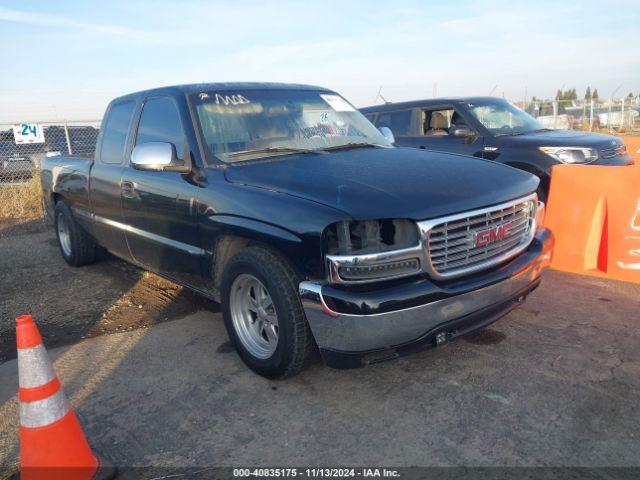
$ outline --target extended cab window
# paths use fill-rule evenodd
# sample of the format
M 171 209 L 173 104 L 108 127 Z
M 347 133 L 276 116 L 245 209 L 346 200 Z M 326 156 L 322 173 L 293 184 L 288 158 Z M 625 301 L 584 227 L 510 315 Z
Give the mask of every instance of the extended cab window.
M 411 120 L 412 110 L 401 110 L 403 111 L 383 112 L 379 114 L 375 124 L 377 128 L 387 127 L 397 136 L 410 135 Z
M 103 136 L 100 157 L 102 163 L 113 164 L 118 164 L 122 163 L 129 124 L 134 110 L 135 104 L 132 100 L 113 105 L 106 121 Z
M 168 98 L 155 98 L 147 101 L 144 105 L 138 129 L 136 140 L 136 145 L 151 142 L 164 142 L 173 144 L 175 146 L 177 157 L 181 159 L 184 155 L 184 133 L 177 108 L 174 102 Z

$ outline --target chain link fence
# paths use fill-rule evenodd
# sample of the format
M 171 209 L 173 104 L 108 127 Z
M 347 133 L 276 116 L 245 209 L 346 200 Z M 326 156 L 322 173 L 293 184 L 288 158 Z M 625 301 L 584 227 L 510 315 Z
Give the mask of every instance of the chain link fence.
M 93 156 L 99 132 L 100 120 L 89 120 L 87 121 L 51 122 L 35 122 L 0 125 L 0 218 L 19 217 L 36 217 L 41 215 L 41 194 L 39 176 L 42 157 L 64 155 Z
M 581 130 L 612 133 L 611 134 L 640 132 L 640 101 L 637 97 L 618 100 L 607 100 L 603 101 L 595 99 L 587 100 L 531 100 L 523 102 L 515 102 L 515 104 L 537 119 L 544 127 L 554 129 Z

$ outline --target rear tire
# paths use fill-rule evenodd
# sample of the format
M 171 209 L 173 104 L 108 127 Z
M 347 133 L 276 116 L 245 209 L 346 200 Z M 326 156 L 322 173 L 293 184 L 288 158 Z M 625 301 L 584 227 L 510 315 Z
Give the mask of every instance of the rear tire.
M 263 247 L 248 247 L 234 255 L 228 262 L 222 275 L 221 286 L 222 314 L 228 334 L 238 353 L 247 366 L 257 373 L 268 378 L 280 379 L 293 376 L 308 365 L 314 350 L 314 342 L 298 295 L 298 278 L 290 264 L 276 253 Z
M 93 239 L 78 224 L 73 217 L 69 208 L 63 201 L 58 201 L 55 206 L 54 213 L 54 224 L 57 238 L 61 253 L 65 261 L 72 266 L 77 267 L 89 264 L 94 262 L 96 258 L 96 245 Z

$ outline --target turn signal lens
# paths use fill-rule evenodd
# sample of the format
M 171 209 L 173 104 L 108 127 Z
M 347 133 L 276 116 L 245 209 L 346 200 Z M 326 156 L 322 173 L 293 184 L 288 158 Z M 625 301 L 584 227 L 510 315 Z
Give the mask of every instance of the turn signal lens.
M 410 274 L 419 272 L 420 268 L 420 263 L 418 259 L 405 260 L 381 264 L 369 265 L 345 266 L 338 269 L 339 276 L 344 280 L 350 280 L 355 281 L 359 280 L 380 279 Z

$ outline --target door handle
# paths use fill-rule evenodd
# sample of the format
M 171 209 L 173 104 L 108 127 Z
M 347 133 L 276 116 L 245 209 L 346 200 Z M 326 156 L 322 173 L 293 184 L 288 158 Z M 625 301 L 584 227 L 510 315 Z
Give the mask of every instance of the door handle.
M 133 182 L 129 181 L 122 181 L 121 184 L 121 188 L 122 196 L 126 198 L 134 198 L 135 194 L 135 186 Z

